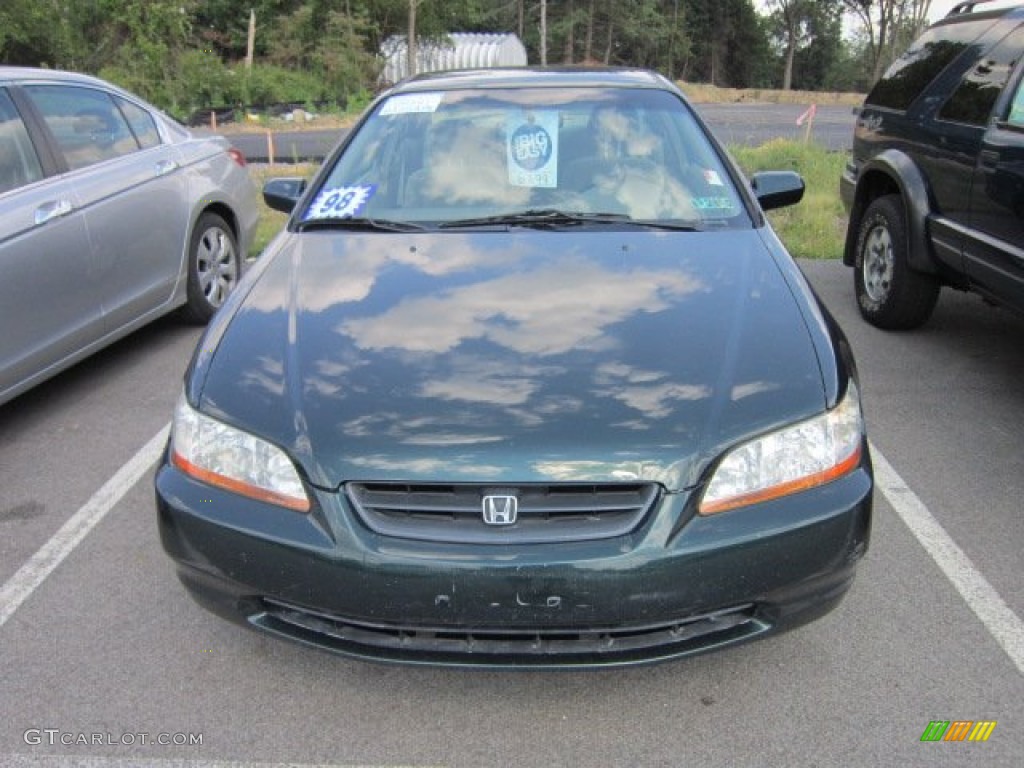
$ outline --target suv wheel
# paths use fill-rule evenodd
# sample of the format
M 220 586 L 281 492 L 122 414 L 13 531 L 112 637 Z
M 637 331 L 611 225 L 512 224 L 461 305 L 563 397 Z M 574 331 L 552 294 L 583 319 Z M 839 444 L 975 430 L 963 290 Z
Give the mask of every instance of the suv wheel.
M 183 310 L 186 320 L 200 324 L 206 323 L 223 303 L 238 282 L 240 271 L 240 264 L 236 239 L 229 225 L 217 214 L 206 212 L 200 217 L 196 225 L 190 245 L 188 270 L 187 303 Z
M 906 222 L 902 199 L 893 193 L 877 199 L 870 204 L 860 224 L 856 248 L 855 287 L 858 304 L 862 316 L 873 325 L 888 330 L 910 329 L 920 326 L 930 317 L 939 295 L 940 283 L 929 275 L 913 271 L 908 264 Z

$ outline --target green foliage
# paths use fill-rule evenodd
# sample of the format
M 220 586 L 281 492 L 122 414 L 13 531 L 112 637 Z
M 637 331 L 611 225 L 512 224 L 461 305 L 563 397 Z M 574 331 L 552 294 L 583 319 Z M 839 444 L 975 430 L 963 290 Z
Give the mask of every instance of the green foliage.
M 320 13 L 313 4 L 303 6 L 280 20 L 279 33 L 268 50 L 267 59 L 280 67 L 311 74 L 318 81 L 317 94 L 310 93 L 305 101 L 326 99 L 344 104 L 350 95 L 358 92 L 374 82 L 378 70 L 375 57 L 364 49 L 365 41 L 373 28 L 366 18 L 358 14 L 348 15 L 342 12 L 327 10 Z
M 374 94 L 366 89 L 362 89 L 349 97 L 346 107 L 345 112 L 349 114 L 353 114 L 357 115 L 362 113 L 369 105 L 374 98 Z
M 236 102 L 245 104 L 260 105 L 297 102 L 302 103 L 329 100 L 335 97 L 324 82 L 314 74 L 269 64 L 254 65 L 250 73 L 245 73 L 244 68 L 240 66 L 236 69 L 241 85 L 240 95 Z
M 811 10 L 807 19 L 807 43 L 797 51 L 793 83 L 794 88 L 800 90 L 822 90 L 827 88 L 827 81 L 829 74 L 840 58 L 842 49 L 842 7 L 836 2 L 815 2 L 810 4 Z
M 766 63 L 770 55 L 767 38 L 750 0 L 688 0 L 687 5 L 686 27 L 689 37 L 693 42 L 690 57 L 683 75 L 684 79 L 710 83 L 723 87 L 761 87 L 770 84 Z
M 175 99 L 176 103 L 183 113 L 189 113 L 194 110 L 205 107 L 217 107 L 240 103 L 242 96 L 242 89 L 238 75 L 223 64 L 220 58 L 208 49 L 200 50 L 193 49 L 183 52 L 179 58 L 178 79 L 181 85 Z
M 380 64 L 377 53 L 383 39 L 408 33 L 410 0 L 49 0 L 0 0 L 0 62 L 33 66 L 48 66 L 101 74 L 179 116 L 196 108 L 279 100 L 309 103 L 328 100 L 340 103 L 376 89 Z M 675 79 L 742 88 L 772 87 L 780 81 L 780 51 L 772 48 L 769 24 L 756 13 L 754 0 L 548 0 L 547 5 L 547 50 L 550 63 L 603 63 L 654 68 Z M 540 61 L 540 4 L 533 0 L 416 0 L 417 38 L 436 41 L 451 31 L 519 32 L 532 62 Z M 836 7 L 847 0 L 798 1 L 812 10 L 795 63 L 794 86 L 808 89 L 856 80 L 861 58 L 839 42 Z M 251 75 L 244 67 L 251 8 L 255 13 L 255 57 Z
M 8 64 L 30 63 L 37 64 L 53 63 L 52 55 L 58 39 L 58 31 L 52 23 L 44 7 L 36 0 L 4 0 L 0 5 L 0 62 Z
M 841 258 L 846 224 L 846 217 L 838 192 L 839 179 L 846 161 L 845 154 L 831 151 L 813 143 L 806 144 L 789 140 L 777 139 L 755 148 L 745 147 L 730 147 L 731 152 L 746 174 L 764 170 L 794 170 L 803 176 L 806 186 L 804 198 L 798 205 L 769 212 L 768 216 L 774 228 L 794 257 L 813 258 Z
M 823 85 L 826 90 L 866 93 L 872 85 L 870 52 L 865 42 L 861 38 L 856 38 L 843 45 L 827 71 Z
M 841 54 L 843 6 L 841 0 L 768 0 L 767 9 L 771 13 L 763 20 L 770 41 L 778 57 L 780 69 L 772 81 L 775 87 L 786 87 L 785 68 L 787 54 L 793 55 L 790 88 L 798 90 L 820 90 L 824 88 L 830 71 Z

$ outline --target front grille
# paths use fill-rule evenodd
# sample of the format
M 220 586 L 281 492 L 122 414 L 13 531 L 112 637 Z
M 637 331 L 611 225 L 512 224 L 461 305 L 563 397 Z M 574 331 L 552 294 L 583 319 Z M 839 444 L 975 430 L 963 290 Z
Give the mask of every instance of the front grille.
M 502 487 L 467 484 L 432 484 L 350 483 L 345 488 L 355 511 L 369 528 L 382 535 L 415 540 L 450 543 L 515 544 L 585 541 L 621 536 L 635 529 L 651 509 L 660 495 L 656 484 L 567 484 L 507 486 Z M 484 499 L 488 496 L 514 496 L 518 506 L 515 524 L 493 525 L 484 521 Z
M 263 598 L 264 611 L 250 617 L 250 623 L 265 630 L 322 648 L 362 658 L 407 662 L 494 666 L 540 666 L 621 665 L 688 655 L 753 638 L 770 630 L 772 625 L 756 616 L 756 605 L 747 604 L 655 624 L 617 627 L 551 628 L 526 629 L 508 628 L 408 627 L 352 621 Z

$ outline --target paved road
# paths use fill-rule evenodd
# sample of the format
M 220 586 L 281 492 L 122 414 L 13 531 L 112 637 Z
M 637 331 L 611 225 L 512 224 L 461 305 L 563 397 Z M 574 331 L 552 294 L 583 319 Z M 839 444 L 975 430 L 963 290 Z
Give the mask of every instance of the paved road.
M 782 104 L 739 104 L 698 104 L 697 109 L 719 138 L 731 145 L 757 146 L 775 138 L 786 138 L 803 140 L 808 131 L 812 140 L 832 150 L 845 151 L 850 147 L 856 118 L 852 107 L 828 105 L 818 106 L 809 127 L 807 121 L 801 126 L 797 126 L 797 120 L 807 109 L 809 105 Z
M 1024 749 L 1024 664 L 1022 567 L 1024 468 L 1023 320 L 992 310 L 971 296 L 945 294 L 930 326 L 918 332 L 892 336 L 866 327 L 855 315 L 848 272 L 835 262 L 802 264 L 815 287 L 842 322 L 857 352 L 871 437 L 885 466 L 886 491 L 877 495 L 873 542 L 850 595 L 834 614 L 796 632 L 721 653 L 643 669 L 567 673 L 523 673 L 386 667 L 350 661 L 275 640 L 226 624 L 195 606 L 180 588 L 156 538 L 151 469 L 125 480 L 122 467 L 167 423 L 197 331 L 164 319 L 0 409 L 0 618 L 9 606 L 9 585 L 25 584 L 24 565 L 83 507 L 97 524 L 0 626 L 0 766 L 179 766 L 182 759 L 213 767 L 231 761 L 396 765 L 505 766 L 1019 766 Z M 960 593 L 901 516 L 918 527 L 916 498 L 961 550 L 950 572 L 966 584 Z M 985 744 L 920 743 L 929 721 L 992 720 L 999 723 Z M 154 745 L 162 733 L 171 741 L 200 736 L 203 744 Z M 946 541 L 931 528 L 929 546 Z
M 778 137 L 802 140 L 807 133 L 806 122 L 803 127 L 796 125 L 797 118 L 807 109 L 806 105 L 742 104 L 701 104 L 696 108 L 720 138 L 728 144 L 757 146 Z M 343 131 L 311 131 L 275 132 L 270 143 L 265 133 L 239 133 L 228 136 L 233 143 L 252 162 L 266 163 L 272 151 L 276 162 L 319 162 L 342 137 Z M 855 118 L 851 107 L 822 106 L 817 109 L 810 131 L 811 139 L 833 150 L 846 150 L 850 145 Z

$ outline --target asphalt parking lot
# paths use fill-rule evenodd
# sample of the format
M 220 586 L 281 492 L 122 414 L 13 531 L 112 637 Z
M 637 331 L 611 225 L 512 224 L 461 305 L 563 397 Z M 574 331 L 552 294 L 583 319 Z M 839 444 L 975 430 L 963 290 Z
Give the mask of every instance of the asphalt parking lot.
M 795 632 L 721 653 L 631 670 L 549 673 L 394 667 L 360 663 L 287 644 L 226 624 L 193 604 L 179 585 L 156 537 L 150 460 L 160 445 L 198 329 L 162 320 L 0 409 L 0 766 L 216 766 L 263 763 L 393 766 L 868 766 L 1017 766 L 1024 751 L 1024 608 L 1021 499 L 1024 495 L 1024 344 L 1024 320 L 947 289 L 930 324 L 914 333 L 887 334 L 864 325 L 855 312 L 850 272 L 836 262 L 801 262 L 810 282 L 844 327 L 856 353 L 879 479 L 872 546 L 844 603 L 831 615 Z M 986 742 L 921 742 L 932 721 L 996 722 Z

